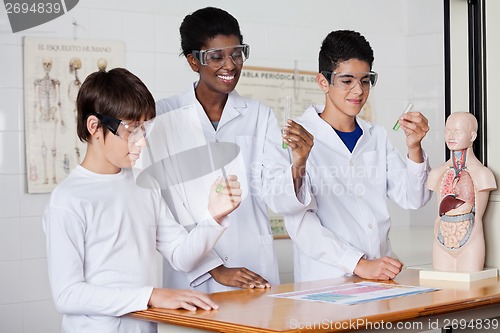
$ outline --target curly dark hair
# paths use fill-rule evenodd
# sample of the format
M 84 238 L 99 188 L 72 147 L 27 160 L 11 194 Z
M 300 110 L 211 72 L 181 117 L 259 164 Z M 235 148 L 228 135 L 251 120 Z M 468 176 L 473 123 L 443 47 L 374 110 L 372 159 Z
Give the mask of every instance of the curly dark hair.
M 186 16 L 181 24 L 179 31 L 180 31 L 182 53 L 186 56 L 190 54 L 195 50 L 200 50 L 209 40 L 214 38 L 219 35 L 230 36 L 234 35 L 239 38 L 240 44 L 243 44 L 243 39 L 238 22 L 231 14 L 221 9 L 213 7 L 207 7 L 198 10 Z

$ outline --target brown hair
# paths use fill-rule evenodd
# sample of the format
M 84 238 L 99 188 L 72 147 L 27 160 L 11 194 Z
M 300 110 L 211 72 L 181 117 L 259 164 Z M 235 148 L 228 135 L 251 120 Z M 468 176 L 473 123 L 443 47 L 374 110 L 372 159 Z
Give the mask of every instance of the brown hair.
M 129 121 L 139 121 L 143 117 L 147 120 L 154 118 L 156 114 L 154 98 L 143 82 L 136 76 L 124 68 L 115 68 L 108 72 L 104 71 L 95 72 L 91 74 L 86 78 L 81 87 L 78 94 L 76 103 L 77 109 L 77 135 L 82 142 L 87 141 L 90 136 L 86 123 L 89 116 L 96 113 L 118 119 Z M 103 126 L 105 133 L 108 130 Z

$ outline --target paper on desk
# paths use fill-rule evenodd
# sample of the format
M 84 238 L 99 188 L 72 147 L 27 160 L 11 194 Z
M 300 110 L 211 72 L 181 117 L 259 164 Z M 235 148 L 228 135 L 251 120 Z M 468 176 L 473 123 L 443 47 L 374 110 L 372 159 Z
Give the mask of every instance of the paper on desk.
M 357 283 L 345 284 L 301 291 L 270 295 L 273 297 L 301 300 L 315 301 L 338 304 L 350 305 L 379 300 L 411 295 L 434 291 L 440 289 L 436 288 L 403 285 L 383 283 L 373 282 L 359 282 Z

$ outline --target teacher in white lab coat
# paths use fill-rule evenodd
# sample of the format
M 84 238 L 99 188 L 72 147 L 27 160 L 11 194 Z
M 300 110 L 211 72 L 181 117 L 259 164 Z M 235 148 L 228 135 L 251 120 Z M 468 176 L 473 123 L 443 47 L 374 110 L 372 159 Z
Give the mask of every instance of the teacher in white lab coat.
M 239 207 L 226 218 L 229 226 L 224 236 L 220 238 L 214 249 L 196 269 L 186 274 L 174 271 L 165 260 L 164 265 L 164 285 L 170 288 L 182 288 L 191 287 L 208 293 L 238 288 L 266 288 L 279 282 L 278 267 L 266 204 L 277 213 L 290 213 L 302 211 L 310 202 L 309 186 L 304 175 L 304 166 L 313 143 L 313 137 L 299 125 L 291 121 L 282 136 L 272 109 L 257 101 L 242 97 L 235 90 L 244 62 L 249 56 L 250 47 L 244 43 L 237 20 L 223 9 L 209 7 L 198 10 L 186 16 L 180 26 L 181 44 L 183 52 L 191 69 L 199 74 L 199 80 L 184 93 L 157 102 L 158 119 L 168 120 L 171 133 L 180 132 L 175 138 L 169 137 L 168 143 L 175 140 L 169 151 L 176 150 L 175 156 L 188 156 L 179 163 L 179 158 L 169 159 L 171 183 L 163 193 L 170 209 L 188 230 L 205 217 L 210 184 L 218 177 L 224 178 L 231 174 L 238 177 L 244 197 Z M 281 147 L 284 139 L 291 149 L 287 150 Z M 184 151 L 179 151 L 180 146 L 184 147 Z

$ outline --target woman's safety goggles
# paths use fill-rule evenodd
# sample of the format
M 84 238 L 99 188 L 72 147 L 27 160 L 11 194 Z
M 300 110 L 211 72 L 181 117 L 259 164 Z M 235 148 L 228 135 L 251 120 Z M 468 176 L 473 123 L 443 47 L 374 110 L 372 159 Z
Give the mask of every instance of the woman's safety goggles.
M 232 58 L 231 59 L 235 65 L 240 66 L 248 59 L 249 55 L 250 47 L 246 44 L 242 44 L 244 45 L 230 46 L 222 48 L 217 48 L 205 50 L 196 50 L 192 51 L 192 56 L 198 60 L 202 65 L 207 65 L 213 68 L 220 68 L 224 66 L 228 58 Z

